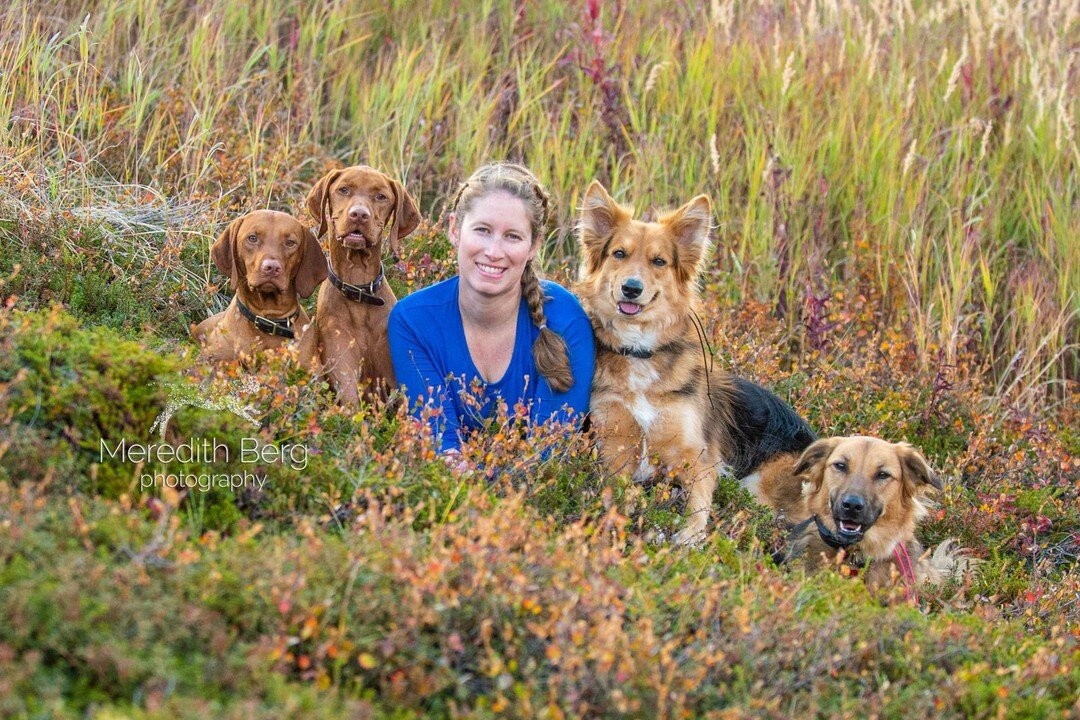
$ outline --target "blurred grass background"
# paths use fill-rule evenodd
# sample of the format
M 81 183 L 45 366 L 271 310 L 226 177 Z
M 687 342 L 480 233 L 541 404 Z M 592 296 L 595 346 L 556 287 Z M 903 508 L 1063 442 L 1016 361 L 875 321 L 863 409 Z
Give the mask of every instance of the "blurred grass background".
M 1034 3 L 799 0 L 793 2 L 617 3 L 432 2 L 421 13 L 413 3 L 118 0 L 92 3 L 12 3 L 0 15 L 0 200 L 8 222 L 63 213 L 143 226 L 166 233 L 174 245 L 204 244 L 216 223 L 256 207 L 296 209 L 314 178 L 332 164 L 368 163 L 404 180 L 433 220 L 455 183 L 480 163 L 503 157 L 528 163 L 558 197 L 558 226 L 544 256 L 551 267 L 563 267 L 575 253 L 571 232 L 578 195 L 592 178 L 602 179 L 623 201 L 647 208 L 673 205 L 701 191 L 713 197 L 718 225 L 713 273 L 724 277 L 722 304 L 753 298 L 775 304 L 795 335 L 813 298 L 866 296 L 909 326 L 924 358 L 953 361 L 961 343 L 974 343 L 991 364 L 1000 390 L 1028 404 L 1061 395 L 1061 382 L 1079 377 L 1080 262 L 1077 139 L 1080 8 L 1068 0 Z

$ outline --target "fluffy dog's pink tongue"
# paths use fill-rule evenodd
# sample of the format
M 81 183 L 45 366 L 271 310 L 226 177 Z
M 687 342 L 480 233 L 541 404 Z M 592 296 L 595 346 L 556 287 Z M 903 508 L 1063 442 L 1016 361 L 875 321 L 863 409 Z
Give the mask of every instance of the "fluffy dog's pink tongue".
M 636 303 L 626 302 L 621 302 L 617 304 L 620 312 L 627 315 L 634 315 L 641 311 L 642 306 Z

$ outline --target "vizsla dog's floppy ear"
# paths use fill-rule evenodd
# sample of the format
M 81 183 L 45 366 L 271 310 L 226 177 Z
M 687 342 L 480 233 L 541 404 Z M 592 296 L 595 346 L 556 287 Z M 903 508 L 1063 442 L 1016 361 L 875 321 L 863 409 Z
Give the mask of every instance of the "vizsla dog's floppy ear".
M 603 258 L 604 250 L 611 238 L 616 227 L 630 217 L 629 213 L 617 204 L 598 180 L 594 180 L 585 191 L 582 202 L 581 213 L 578 228 L 580 241 L 586 266 L 590 274 L 598 269 Z
M 302 297 L 307 299 L 315 290 L 328 276 L 328 264 L 318 240 L 311 231 L 306 228 L 301 228 L 301 237 L 304 244 L 302 260 L 296 276 L 296 291 Z
M 819 487 L 823 478 L 825 462 L 839 443 L 840 439 L 835 437 L 818 440 L 807 447 L 793 468 L 793 474 L 798 475 L 805 475 L 805 479 L 813 483 L 815 487 Z
M 921 484 L 928 484 L 940 491 L 944 488 L 942 480 L 933 472 L 924 456 L 916 448 L 905 442 L 895 444 L 897 454 L 900 460 L 905 482 L 909 482 L 915 489 Z
M 324 175 L 311 190 L 306 199 L 306 207 L 311 215 L 319 224 L 318 237 L 321 238 L 325 233 L 329 224 L 329 193 L 331 187 L 341 174 L 342 170 L 332 170 Z
M 236 239 L 244 217 L 240 217 L 232 221 L 220 234 L 211 248 L 211 256 L 216 266 L 222 273 L 230 278 L 231 288 L 235 291 L 240 285 L 242 278 L 246 277 L 246 269 L 242 259 L 237 256 L 236 249 Z
M 675 237 L 679 254 L 675 265 L 681 282 L 686 282 L 697 277 L 703 267 L 707 253 L 712 219 L 710 198 L 705 195 L 699 195 L 676 210 L 660 218 L 660 222 L 668 227 Z
M 392 186 L 396 199 L 393 221 L 389 240 L 392 254 L 396 260 L 401 257 L 401 239 L 411 233 L 418 226 L 420 219 L 420 213 L 415 201 L 402 184 L 396 180 L 388 178 Z

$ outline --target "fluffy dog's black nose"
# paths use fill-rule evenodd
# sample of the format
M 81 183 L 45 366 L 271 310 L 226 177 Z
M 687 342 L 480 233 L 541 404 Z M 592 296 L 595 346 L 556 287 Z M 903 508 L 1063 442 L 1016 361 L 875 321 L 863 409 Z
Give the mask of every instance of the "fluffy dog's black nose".
M 845 511 L 857 515 L 863 512 L 866 504 L 864 499 L 860 496 L 848 494 L 841 499 L 841 508 Z
M 634 299 L 641 295 L 643 288 L 642 282 L 636 278 L 631 278 L 623 282 L 621 289 L 623 296 L 628 299 Z

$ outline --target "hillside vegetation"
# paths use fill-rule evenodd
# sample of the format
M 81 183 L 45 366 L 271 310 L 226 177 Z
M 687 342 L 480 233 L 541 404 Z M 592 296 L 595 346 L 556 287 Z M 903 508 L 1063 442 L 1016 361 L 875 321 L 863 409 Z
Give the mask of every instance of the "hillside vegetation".
M 415 3 L 134 0 L 34 3 L 17 0 L 0 11 L 0 565 L 0 716 L 41 718 L 304 717 L 1080 717 L 1080 149 L 1080 6 L 1066 0 L 1034 3 L 813 0 L 687 3 Z M 399 297 L 454 273 L 443 210 L 454 185 L 480 163 L 503 158 L 527 163 L 553 192 L 559 214 L 541 253 L 548 276 L 570 284 L 576 267 L 575 204 L 593 177 L 640 211 L 673 206 L 705 191 L 716 208 L 715 250 L 701 283 L 711 312 L 702 319 L 718 366 L 767 385 L 797 408 L 821 435 L 867 433 L 918 445 L 947 483 L 919 534 L 928 546 L 952 537 L 983 561 L 969 579 L 906 599 L 903 588 L 872 595 L 858 579 L 773 565 L 783 529 L 736 486 L 723 483 L 714 500 L 715 523 L 705 547 L 688 551 L 666 542 L 681 523 L 681 491 L 602 475 L 588 438 L 552 426 L 523 430 L 509 407 L 465 447 L 471 471 L 453 472 L 437 459 L 431 438 L 398 407 L 371 403 L 350 414 L 286 355 L 267 359 L 256 391 L 243 395 L 239 370 L 200 364 L 187 329 L 228 303 L 228 286 L 209 260 L 208 245 L 228 219 L 265 206 L 301 215 L 305 193 L 329 167 L 369 163 L 405 181 L 427 218 L 388 277 Z M 224 411 L 181 408 L 163 435 L 173 445 L 211 438 L 229 455 L 180 464 L 103 455 L 102 444 L 162 442 L 150 426 L 176 395 L 241 393 L 260 426 Z M 142 477 L 174 472 L 263 476 L 261 487 L 146 488 Z M 256 441 L 264 451 L 253 462 L 240 452 Z

